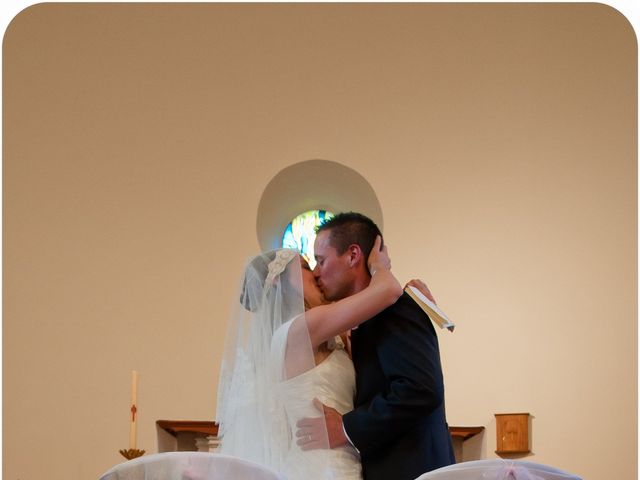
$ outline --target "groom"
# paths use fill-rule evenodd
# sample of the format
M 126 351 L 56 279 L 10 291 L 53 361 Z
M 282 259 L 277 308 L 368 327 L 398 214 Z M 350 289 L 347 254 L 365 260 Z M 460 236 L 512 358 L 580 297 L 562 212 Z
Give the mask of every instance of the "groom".
M 352 357 L 356 371 L 356 392 L 354 410 L 343 415 L 324 405 L 325 417 L 331 448 L 350 443 L 360 452 L 364 480 L 412 480 L 426 472 L 455 463 L 451 439 L 445 417 L 443 378 L 436 333 L 430 319 L 407 294 L 403 294 L 396 303 L 351 332 Z M 317 282 L 327 300 L 334 301 L 353 295 L 366 287 L 371 278 L 367 265 L 367 260 L 379 230 L 372 220 L 361 214 L 350 212 L 336 215 L 318 228 L 314 249 L 317 262 L 314 272 Z

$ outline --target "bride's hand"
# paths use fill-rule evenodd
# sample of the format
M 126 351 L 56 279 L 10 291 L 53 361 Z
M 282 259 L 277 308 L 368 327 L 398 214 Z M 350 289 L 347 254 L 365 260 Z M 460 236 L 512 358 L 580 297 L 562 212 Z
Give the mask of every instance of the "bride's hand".
M 381 269 L 391 270 L 391 261 L 387 249 L 386 245 L 381 247 L 382 243 L 382 237 L 378 234 L 375 241 L 369 256 L 367 266 L 372 277 L 375 274 L 377 270 Z

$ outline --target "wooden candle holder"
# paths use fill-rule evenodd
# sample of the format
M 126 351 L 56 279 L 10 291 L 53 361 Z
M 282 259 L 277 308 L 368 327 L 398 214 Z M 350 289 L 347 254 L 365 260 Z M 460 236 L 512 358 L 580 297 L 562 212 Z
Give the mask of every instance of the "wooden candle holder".
M 145 450 L 133 449 L 128 449 L 126 450 L 122 449 L 118 452 L 128 460 L 130 460 L 141 456 L 145 454 Z

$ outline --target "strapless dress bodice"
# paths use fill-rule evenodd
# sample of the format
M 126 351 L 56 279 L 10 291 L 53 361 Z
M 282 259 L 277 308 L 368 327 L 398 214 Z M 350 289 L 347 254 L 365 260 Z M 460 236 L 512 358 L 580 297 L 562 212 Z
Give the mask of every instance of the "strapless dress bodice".
M 355 371 L 351 359 L 338 340 L 335 348 L 324 361 L 307 371 L 282 383 L 278 393 L 284 406 L 291 431 L 295 433 L 297 429 L 296 422 L 302 418 L 319 417 L 320 413 L 313 403 L 315 397 L 325 405 L 333 408 L 342 414 L 352 410 L 355 391 Z M 290 480 L 327 480 L 331 479 L 348 480 L 362 480 L 360 460 L 357 452 L 351 445 L 327 450 L 318 450 L 302 451 L 293 439 L 285 463 L 285 475 Z

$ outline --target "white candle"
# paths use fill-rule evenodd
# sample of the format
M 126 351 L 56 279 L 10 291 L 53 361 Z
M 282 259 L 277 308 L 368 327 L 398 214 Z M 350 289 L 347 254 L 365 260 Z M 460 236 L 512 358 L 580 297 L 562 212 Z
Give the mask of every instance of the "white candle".
M 137 371 L 133 370 L 132 372 L 131 395 L 130 422 L 130 449 L 136 449 L 137 431 L 137 391 L 138 375 Z

